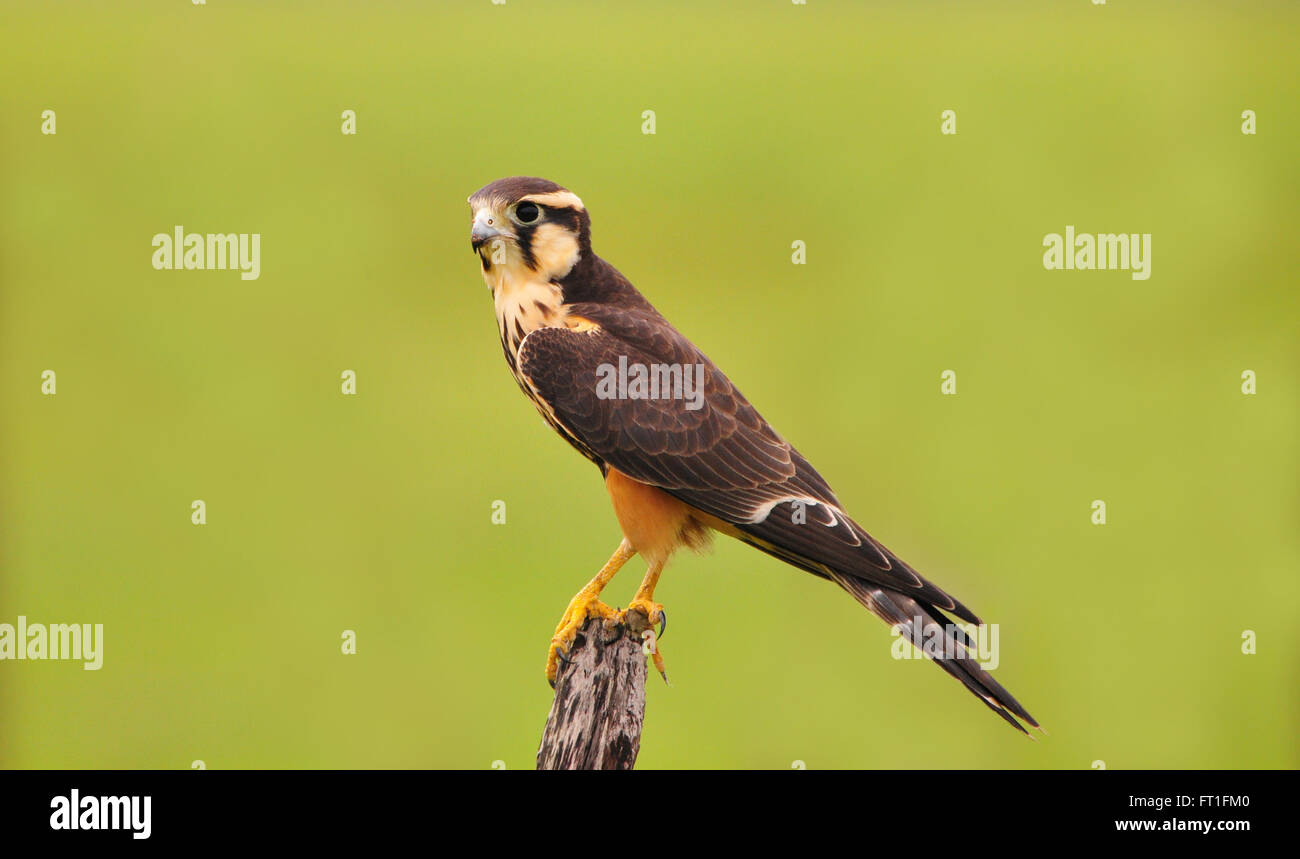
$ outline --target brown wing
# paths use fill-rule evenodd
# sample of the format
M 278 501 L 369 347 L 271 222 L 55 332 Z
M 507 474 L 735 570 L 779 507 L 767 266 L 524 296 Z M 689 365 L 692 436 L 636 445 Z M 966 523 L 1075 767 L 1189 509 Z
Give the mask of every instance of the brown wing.
M 847 576 L 905 593 L 977 623 L 976 616 L 885 549 L 844 513 L 829 485 L 803 457 L 772 428 L 713 363 L 652 309 L 625 310 L 595 304 L 575 306 L 571 311 L 598 324 L 592 329 L 541 328 L 529 333 L 519 348 L 519 370 L 553 419 L 581 447 L 630 477 L 660 488 L 700 511 L 737 526 L 746 541 L 792 564 L 826 578 Z M 688 397 L 662 396 L 656 399 L 605 397 L 599 383 L 622 360 L 628 366 L 678 365 L 703 375 L 698 409 Z

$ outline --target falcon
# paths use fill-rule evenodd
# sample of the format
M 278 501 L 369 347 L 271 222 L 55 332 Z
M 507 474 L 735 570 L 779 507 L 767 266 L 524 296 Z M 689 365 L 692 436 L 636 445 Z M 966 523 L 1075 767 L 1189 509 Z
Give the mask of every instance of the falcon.
M 472 215 L 471 244 L 492 297 L 505 359 L 518 384 L 550 426 L 601 471 L 623 538 L 608 561 L 568 604 L 549 646 L 545 675 L 552 684 L 587 619 L 596 618 L 641 629 L 667 623 L 663 607 L 653 597 L 663 567 L 680 547 L 703 548 L 718 531 L 843 588 L 1019 731 L 1039 724 L 975 659 L 973 642 L 949 614 L 978 626 L 979 617 L 868 534 L 846 512 L 823 477 L 752 406 L 729 379 L 693 343 L 675 329 L 622 274 L 592 251 L 590 218 L 580 197 L 554 182 L 534 177 L 509 177 L 488 184 L 468 197 Z M 600 601 L 601 591 L 634 554 L 647 562 L 646 575 L 626 610 L 619 612 Z M 664 674 L 662 654 L 654 647 L 655 667 Z

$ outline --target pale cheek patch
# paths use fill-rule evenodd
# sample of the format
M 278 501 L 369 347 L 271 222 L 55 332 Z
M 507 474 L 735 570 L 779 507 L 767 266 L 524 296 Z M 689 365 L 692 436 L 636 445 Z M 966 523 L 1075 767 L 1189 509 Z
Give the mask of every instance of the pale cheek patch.
M 531 248 L 539 273 L 550 279 L 559 279 L 567 275 L 578 261 L 580 256 L 580 249 L 576 238 L 573 233 L 556 224 L 542 223 L 533 234 Z

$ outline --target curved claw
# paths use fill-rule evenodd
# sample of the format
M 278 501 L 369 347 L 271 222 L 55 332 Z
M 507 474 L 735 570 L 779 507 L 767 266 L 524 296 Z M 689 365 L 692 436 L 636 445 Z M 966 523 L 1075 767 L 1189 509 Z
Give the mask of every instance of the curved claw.
M 551 670 L 548 662 L 547 680 L 549 685 L 552 689 L 556 688 L 561 670 L 568 667 L 572 662 L 560 647 L 553 647 L 552 652 L 556 663 L 554 671 Z
M 662 639 L 664 632 L 666 629 L 666 612 L 661 608 L 659 612 L 660 627 L 657 638 Z
M 585 624 L 592 618 L 602 618 L 608 620 L 616 616 L 615 611 L 601 602 L 595 593 L 584 590 L 571 601 L 552 638 L 547 660 L 546 675 L 549 683 L 554 689 L 561 668 L 571 665 L 573 660 L 568 655 L 572 648 L 582 646 L 581 641 Z

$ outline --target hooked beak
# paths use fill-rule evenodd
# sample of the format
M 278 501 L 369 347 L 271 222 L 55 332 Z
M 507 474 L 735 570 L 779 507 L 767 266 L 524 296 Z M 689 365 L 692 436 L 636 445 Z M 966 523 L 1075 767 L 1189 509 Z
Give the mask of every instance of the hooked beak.
M 481 211 L 474 218 L 471 234 L 471 242 L 472 248 L 476 252 L 489 240 L 505 234 L 495 226 L 496 217 L 487 211 Z

